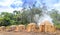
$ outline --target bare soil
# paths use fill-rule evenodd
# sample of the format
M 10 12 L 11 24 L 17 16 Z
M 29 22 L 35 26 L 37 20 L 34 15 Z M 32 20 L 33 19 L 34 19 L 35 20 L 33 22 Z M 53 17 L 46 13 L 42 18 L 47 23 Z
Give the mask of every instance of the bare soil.
M 56 33 L 48 33 L 40 32 L 42 33 L 30 32 L 0 32 L 0 35 L 60 35 L 60 30 L 57 30 Z

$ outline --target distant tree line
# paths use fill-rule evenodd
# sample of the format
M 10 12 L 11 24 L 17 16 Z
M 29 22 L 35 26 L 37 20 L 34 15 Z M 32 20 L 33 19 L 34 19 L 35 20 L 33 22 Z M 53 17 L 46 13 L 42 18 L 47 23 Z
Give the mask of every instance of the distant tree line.
M 23 9 L 22 11 L 18 11 L 16 10 L 12 12 L 14 13 L 2 12 L 1 11 L 0 18 L 0 26 L 4 26 L 15 25 L 24 24 L 25 25 L 31 22 L 35 22 L 34 19 L 35 14 L 37 14 L 41 15 L 42 10 L 39 8 L 32 8 L 30 9 Z

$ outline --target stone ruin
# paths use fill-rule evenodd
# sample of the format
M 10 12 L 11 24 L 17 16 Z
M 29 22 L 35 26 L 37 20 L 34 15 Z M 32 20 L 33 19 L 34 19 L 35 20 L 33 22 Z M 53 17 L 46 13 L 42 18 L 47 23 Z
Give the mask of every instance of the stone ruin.
M 35 23 L 32 23 L 28 24 L 26 29 L 28 33 L 29 32 L 38 32 L 37 27 Z
M 25 25 L 17 25 L 19 26 L 13 25 L 8 28 L 4 27 L 5 26 L 0 27 L 0 31 L 12 31 L 17 32 L 15 31 L 19 32 L 17 31 L 23 32 L 21 31 L 32 32 L 52 32 L 50 33 L 55 32 L 56 32 L 55 26 L 50 23 L 50 22 L 46 20 L 46 21 L 43 22 L 37 27 L 36 23 L 32 23 L 28 24 L 25 28 Z
M 42 21 L 38 27 L 37 29 L 37 25 L 34 23 L 32 23 L 28 24 L 27 28 L 27 32 L 48 32 L 52 33 L 56 31 L 55 26 L 51 24 L 53 23 L 51 23 L 47 20 L 46 19 L 43 23 Z
M 19 25 L 18 27 L 19 29 L 17 30 L 21 31 L 25 31 L 25 25 Z
M 0 29 L 0 31 L 6 31 L 6 27 L 5 26 L 1 26 Z
M 56 30 L 55 31 L 55 26 L 51 24 L 53 23 L 51 23 L 47 20 L 43 22 L 42 22 L 39 27 L 39 31 L 42 32 L 55 32 Z

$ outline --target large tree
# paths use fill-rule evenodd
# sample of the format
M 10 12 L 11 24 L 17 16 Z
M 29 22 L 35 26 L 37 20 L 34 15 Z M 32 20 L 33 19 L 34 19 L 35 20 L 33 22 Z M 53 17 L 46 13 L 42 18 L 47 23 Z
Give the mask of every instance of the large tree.
M 60 15 L 58 10 L 54 9 L 53 8 L 51 12 L 50 10 L 51 14 L 50 12 L 51 18 L 53 18 L 53 22 L 56 27 L 59 28 L 60 28 Z

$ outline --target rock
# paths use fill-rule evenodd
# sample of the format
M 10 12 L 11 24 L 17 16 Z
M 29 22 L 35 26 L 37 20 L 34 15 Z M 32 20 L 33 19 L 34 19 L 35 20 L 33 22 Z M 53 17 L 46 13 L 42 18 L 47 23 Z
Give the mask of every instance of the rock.
M 35 29 L 38 27 L 36 27 L 36 23 L 31 23 L 27 25 L 27 29 L 26 27 L 27 32 L 37 32 L 39 30 Z
M 12 25 L 11 27 L 10 25 L 10 31 L 15 31 L 16 29 L 16 25 Z
M 53 24 L 48 21 L 45 21 L 41 23 L 39 27 L 39 31 L 42 32 L 50 32 L 51 33 L 56 31 L 54 25 L 51 25 Z
M 0 31 L 6 31 L 6 27 L 5 26 L 1 26 L 0 29 Z
M 25 25 L 20 25 L 18 26 L 19 30 L 20 31 L 25 31 Z

